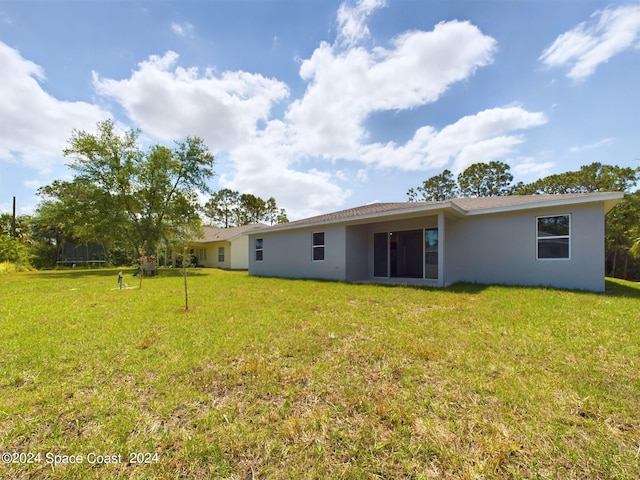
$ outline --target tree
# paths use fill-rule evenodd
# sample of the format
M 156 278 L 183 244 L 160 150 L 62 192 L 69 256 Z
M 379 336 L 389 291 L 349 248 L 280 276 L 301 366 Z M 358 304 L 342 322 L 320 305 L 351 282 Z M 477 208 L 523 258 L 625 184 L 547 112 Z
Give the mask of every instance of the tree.
M 264 200 L 252 194 L 245 193 L 240 195 L 240 203 L 237 224 L 240 225 L 246 225 L 260 222 L 266 217 L 267 211 L 267 205 Z
M 636 257 L 640 234 L 640 191 L 635 191 L 633 194 L 625 194 L 624 199 L 610 211 L 606 218 L 606 247 L 608 255 L 611 259 L 610 269 L 608 275 L 616 277 L 618 269 L 618 258 L 623 257 L 622 271 L 620 277 L 627 278 L 629 255 Z
M 138 143 L 139 130 L 132 130 L 121 135 L 117 133 L 113 121 L 98 122 L 96 135 L 75 129 L 63 154 L 73 159 L 69 166 L 75 173 L 73 181 L 67 182 L 83 188 L 87 196 L 80 203 L 81 210 L 75 219 L 74 225 L 84 227 L 87 235 L 97 235 L 106 224 L 112 229 L 112 233 L 127 239 L 140 256 L 140 247 L 144 245 L 152 253 L 160 242 L 167 242 L 199 225 L 196 191 L 209 192 L 207 182 L 213 175 L 214 158 L 201 138 L 188 136 L 183 142 L 177 142 L 173 150 L 163 146 L 155 145 L 146 153 L 140 150 Z M 96 225 L 96 213 L 101 220 Z M 56 197 L 54 189 L 49 192 Z
M 603 191 L 615 191 L 628 192 L 640 179 L 640 169 L 607 165 L 596 162 L 589 165 L 582 166 L 578 171 L 571 171 L 548 176 L 527 185 L 520 184 L 515 190 L 515 194 L 555 194 L 578 193 L 589 193 Z
M 415 188 L 411 188 L 407 191 L 408 201 L 443 201 L 457 196 L 470 197 L 502 196 L 512 194 L 514 189 L 512 185 L 513 177 L 509 172 L 510 166 L 501 162 L 493 161 L 489 163 L 477 163 L 470 166 L 457 176 L 457 183 L 451 171 L 447 170 L 424 181 L 422 186 Z
M 214 193 L 204 206 L 204 212 L 206 217 L 210 219 L 213 223 L 222 225 L 224 228 L 228 228 L 234 224 L 234 216 L 236 211 L 239 207 L 240 200 L 240 196 L 239 192 L 233 191 L 227 188 L 226 188 Z
M 241 193 L 228 189 L 222 189 L 212 195 L 205 205 L 203 210 L 206 217 L 210 219 L 212 223 L 217 224 L 225 228 L 236 226 L 241 226 L 264 221 L 271 224 L 288 222 L 286 211 L 278 208 L 275 198 L 271 196 L 267 201 L 250 193 Z
M 497 161 L 493 161 L 489 163 L 477 163 L 470 166 L 458 175 L 457 181 L 460 194 L 465 197 L 475 197 L 504 196 L 512 193 L 511 183 L 514 177 L 509 173 L 510 168 L 507 164 Z
M 451 171 L 445 169 L 441 174 L 431 177 L 423 182 L 423 186 L 415 189 L 410 189 L 407 193 L 410 201 L 441 201 L 456 197 L 458 187 Z
M 0 235 L 13 236 L 15 233 L 15 238 L 24 239 L 28 237 L 30 229 L 29 230 L 29 225 L 31 218 L 27 215 L 21 215 L 16 218 L 14 223 L 13 215 L 9 213 L 0 213 Z

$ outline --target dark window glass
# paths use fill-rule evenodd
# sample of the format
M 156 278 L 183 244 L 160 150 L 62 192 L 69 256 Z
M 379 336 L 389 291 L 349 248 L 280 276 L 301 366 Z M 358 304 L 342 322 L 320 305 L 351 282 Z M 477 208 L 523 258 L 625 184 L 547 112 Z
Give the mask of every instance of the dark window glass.
M 425 230 L 425 278 L 430 279 L 438 279 L 438 228 L 434 229 L 429 229 Z
M 569 215 L 560 215 L 562 216 L 538 217 L 538 237 L 542 237 L 569 236 Z
M 324 232 L 315 232 L 317 233 L 313 233 L 313 246 L 324 246 L 325 243 L 324 238 Z
M 537 217 L 537 259 L 570 259 L 570 215 L 555 215 L 557 216 Z
M 569 258 L 569 238 L 554 238 L 550 239 L 538 239 L 538 258 L 543 259 L 563 259 Z
M 316 232 L 312 234 L 312 259 L 315 261 L 323 261 L 325 258 L 325 247 L 324 232 Z
M 374 277 L 388 277 L 388 233 L 376 233 L 374 236 Z
M 260 238 L 255 240 L 255 260 L 258 261 L 262 261 L 263 259 L 263 240 L 264 239 Z

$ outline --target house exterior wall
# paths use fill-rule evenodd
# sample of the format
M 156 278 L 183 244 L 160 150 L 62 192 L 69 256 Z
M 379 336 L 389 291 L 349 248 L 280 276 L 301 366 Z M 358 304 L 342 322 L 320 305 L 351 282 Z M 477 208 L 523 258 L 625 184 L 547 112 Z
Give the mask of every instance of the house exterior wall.
M 333 225 L 267 233 L 266 231 L 249 234 L 249 271 L 251 275 L 266 276 L 275 276 L 295 278 L 310 278 L 340 280 L 346 280 L 345 265 L 345 225 Z M 325 261 L 313 261 L 312 252 L 312 236 L 313 232 L 325 232 Z M 255 239 L 263 238 L 263 261 L 256 261 L 255 250 Z
M 269 233 L 265 231 L 251 234 L 249 238 L 249 273 L 255 275 L 300 278 L 314 278 L 353 281 L 379 280 L 373 277 L 373 234 L 378 232 L 410 230 L 437 227 L 437 216 L 430 215 L 410 219 L 354 225 L 323 226 Z M 325 231 L 325 260 L 320 262 L 312 261 L 312 233 Z M 263 261 L 255 261 L 255 241 L 258 237 L 263 239 Z M 423 282 L 433 284 L 432 280 Z
M 600 203 L 543 208 L 518 212 L 488 215 L 470 216 L 460 219 L 446 219 L 445 284 L 450 284 L 458 281 L 536 286 L 540 285 L 599 291 L 604 291 L 604 206 Z M 537 259 L 536 217 L 571 214 L 570 249 L 570 259 Z
M 230 246 L 229 242 L 211 242 L 209 243 L 202 243 L 191 245 L 190 248 L 194 250 L 194 254 L 197 256 L 198 264 L 208 268 L 214 268 L 229 269 L 230 268 L 229 250 Z M 218 250 L 219 246 L 225 248 L 225 257 L 223 262 L 218 262 Z M 201 252 L 206 249 L 206 260 Z
M 225 258 L 229 257 L 230 264 L 228 268 L 235 270 L 247 270 L 249 265 L 248 259 L 249 237 L 246 235 L 240 235 L 232 240 L 225 252 Z
M 381 281 L 443 286 L 458 282 L 540 286 L 604 291 L 604 204 L 599 202 L 537 208 L 508 212 L 461 216 L 445 211 L 433 211 L 414 218 L 346 225 L 342 224 L 303 227 L 272 232 L 263 231 L 247 235 L 248 268 L 251 275 L 358 281 Z M 381 279 L 373 276 L 374 233 L 404 231 L 439 227 L 439 276 L 438 280 L 397 278 Z M 570 214 L 570 259 L 537 259 L 537 217 Z M 312 261 L 312 233 L 321 231 L 325 233 L 325 261 Z M 255 240 L 259 238 L 263 239 L 263 261 L 255 260 Z
M 346 257 L 345 279 L 348 281 L 363 281 L 369 279 L 370 275 L 371 267 L 369 263 L 370 225 L 366 225 L 346 226 Z

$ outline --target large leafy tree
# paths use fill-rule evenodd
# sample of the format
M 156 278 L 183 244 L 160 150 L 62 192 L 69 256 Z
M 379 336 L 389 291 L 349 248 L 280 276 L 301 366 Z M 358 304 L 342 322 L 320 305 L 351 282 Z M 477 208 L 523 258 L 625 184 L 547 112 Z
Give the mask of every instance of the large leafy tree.
M 443 201 L 457 196 L 468 197 L 503 196 L 512 194 L 514 188 L 512 184 L 513 177 L 509 171 L 511 166 L 498 161 L 494 161 L 487 163 L 474 163 L 457 176 L 457 182 L 450 170 L 444 170 L 441 174 L 431 177 L 423 182 L 422 186 L 409 189 L 407 193 L 409 201 Z
M 513 177 L 509 171 L 510 166 L 502 162 L 496 161 L 492 161 L 488 163 L 480 163 L 472 164 L 459 175 L 457 179 L 460 194 L 465 197 L 475 197 L 503 196 L 511 194 Z
M 199 225 L 196 191 L 209 192 L 207 182 L 213 175 L 214 156 L 199 137 L 188 137 L 172 149 L 157 145 L 143 153 L 138 143 L 139 130 L 119 134 L 111 120 L 97 123 L 97 134 L 74 130 L 64 154 L 72 159 L 69 166 L 75 173 L 72 182 L 56 182 L 40 191 L 45 198 L 44 208 L 67 212 L 67 233 L 84 240 L 99 240 L 103 237 L 128 241 L 138 254 L 154 252 L 159 243 L 183 236 Z
M 456 197 L 458 188 L 456 181 L 451 171 L 447 169 L 440 174 L 432 177 L 424 181 L 422 186 L 415 189 L 410 189 L 407 193 L 410 201 L 441 201 Z

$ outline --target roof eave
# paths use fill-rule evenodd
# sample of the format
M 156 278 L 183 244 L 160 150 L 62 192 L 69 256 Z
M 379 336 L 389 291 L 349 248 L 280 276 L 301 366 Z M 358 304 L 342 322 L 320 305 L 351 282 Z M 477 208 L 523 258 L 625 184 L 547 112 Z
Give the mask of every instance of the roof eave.
M 438 214 L 440 211 L 450 213 L 454 216 L 461 217 L 466 213 L 456 205 L 450 201 L 427 204 L 423 206 L 392 210 L 384 212 L 376 212 L 354 216 L 347 218 L 333 219 L 294 225 L 288 224 L 282 224 L 257 231 L 248 232 L 250 234 L 279 232 L 283 231 L 312 228 L 330 225 L 355 225 L 364 223 L 368 223 L 372 220 L 381 221 L 395 219 L 400 219 L 413 216 L 417 213 L 429 213 Z
M 581 197 L 574 197 L 562 199 L 554 198 L 547 201 L 541 202 L 495 207 L 475 210 L 465 211 L 463 215 L 468 216 L 503 213 L 521 210 L 528 210 L 558 206 L 592 203 L 603 203 L 605 207 L 605 214 L 613 208 L 625 195 L 621 192 L 607 192 Z

